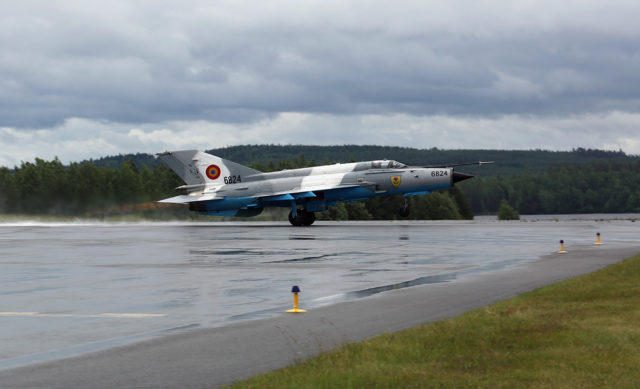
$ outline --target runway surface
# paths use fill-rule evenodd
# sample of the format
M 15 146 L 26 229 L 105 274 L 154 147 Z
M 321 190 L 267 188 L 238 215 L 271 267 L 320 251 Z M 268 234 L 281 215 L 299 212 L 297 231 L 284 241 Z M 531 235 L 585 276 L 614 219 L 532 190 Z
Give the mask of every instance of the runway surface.
M 3 312 L 25 314 L 0 316 L 3 337 L 11 344 L 35 347 L 29 335 L 38 335 L 49 347 L 46 337 L 60 335 L 69 345 L 6 359 L 0 382 L 11 387 L 111 387 L 115 386 L 186 387 L 210 387 L 279 367 L 347 341 L 354 341 L 456 314 L 576 274 L 588 272 L 640 252 L 636 224 L 628 221 L 584 222 L 535 222 L 501 223 L 482 221 L 474 222 L 382 223 L 338 223 L 301 230 L 270 224 L 215 225 L 183 225 L 19 226 L 0 226 L 2 268 L 14 268 L 13 290 L 3 281 Z M 43 236 L 42 229 L 55 230 L 54 236 L 40 248 L 25 248 L 26 270 L 18 261 L 7 261 L 10 241 L 28 246 L 29 237 Z M 289 305 L 291 284 L 302 284 L 302 305 L 311 311 L 299 316 L 280 314 Z M 175 294 L 176 285 L 191 285 L 186 304 L 162 304 Z M 558 236 L 568 241 L 569 255 L 537 258 L 556 250 Z M 83 241 L 83 234 L 91 234 L 90 243 L 63 255 L 55 252 L 73 242 Z M 596 230 L 602 233 L 606 246 L 592 247 Z M 13 336 L 11 321 L 19 322 L 18 331 L 28 337 Z M 101 350 L 72 360 L 62 358 L 96 350 Z M 91 277 L 81 288 L 73 284 L 84 277 Z M 236 283 L 243 279 L 250 286 L 245 290 Z M 36 285 L 49 292 L 41 295 Z M 117 287 L 104 289 L 112 281 Z

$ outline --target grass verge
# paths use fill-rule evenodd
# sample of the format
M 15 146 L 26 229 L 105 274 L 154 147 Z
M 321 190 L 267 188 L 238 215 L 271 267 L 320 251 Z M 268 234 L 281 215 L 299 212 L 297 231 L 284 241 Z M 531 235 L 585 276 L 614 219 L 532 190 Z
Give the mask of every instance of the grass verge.
M 640 384 L 640 255 L 596 272 L 538 289 L 515 298 L 472 311 L 452 319 L 432 323 L 396 333 L 382 335 L 361 343 L 351 344 L 296 365 L 234 384 L 231 388 L 332 388 L 336 387 L 375 388 L 399 387 L 406 388 L 451 387 L 506 388 L 521 387 L 564 388 L 637 388 Z

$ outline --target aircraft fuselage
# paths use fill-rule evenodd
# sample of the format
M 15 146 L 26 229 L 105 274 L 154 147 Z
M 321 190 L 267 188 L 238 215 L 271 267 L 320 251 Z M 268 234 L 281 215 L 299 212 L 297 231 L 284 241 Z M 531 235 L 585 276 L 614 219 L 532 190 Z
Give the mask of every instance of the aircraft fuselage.
M 295 225 L 307 225 L 314 222 L 313 212 L 323 211 L 340 201 L 350 201 L 365 200 L 372 197 L 402 194 L 406 196 L 427 194 L 431 191 L 450 187 L 456 182 L 473 176 L 455 172 L 453 167 L 410 167 L 392 160 L 385 160 L 329 165 L 264 173 L 249 168 L 202 152 L 189 150 L 159 154 L 161 158 L 188 183 L 180 188 L 187 190 L 188 194 L 163 200 L 170 203 L 188 203 L 191 210 L 210 215 L 235 216 L 255 216 L 267 207 L 291 207 L 290 221 Z

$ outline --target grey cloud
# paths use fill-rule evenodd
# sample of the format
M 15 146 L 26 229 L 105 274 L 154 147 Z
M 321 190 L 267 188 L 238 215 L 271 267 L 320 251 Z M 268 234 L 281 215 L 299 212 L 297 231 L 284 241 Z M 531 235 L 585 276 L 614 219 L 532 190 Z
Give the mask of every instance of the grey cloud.
M 544 3 L 529 10 L 532 16 L 519 14 L 505 4 L 492 6 L 504 12 L 501 16 L 463 2 L 435 9 L 420 2 L 402 5 L 349 3 L 345 8 L 281 2 L 271 4 L 211 5 L 207 2 L 134 3 L 113 1 L 98 12 L 87 6 L 78 9 L 64 2 L 42 3 L 36 11 L 21 5 L 4 5 L 0 40 L 6 51 L 0 57 L 0 126 L 45 128 L 57 125 L 69 118 L 77 117 L 125 123 L 157 123 L 169 120 L 207 120 L 217 122 L 250 123 L 290 111 L 344 115 L 361 114 L 388 114 L 494 116 L 514 114 L 529 115 L 565 115 L 616 110 L 635 112 L 640 108 L 640 45 L 637 28 L 630 25 L 628 4 L 601 17 L 596 10 L 568 10 Z

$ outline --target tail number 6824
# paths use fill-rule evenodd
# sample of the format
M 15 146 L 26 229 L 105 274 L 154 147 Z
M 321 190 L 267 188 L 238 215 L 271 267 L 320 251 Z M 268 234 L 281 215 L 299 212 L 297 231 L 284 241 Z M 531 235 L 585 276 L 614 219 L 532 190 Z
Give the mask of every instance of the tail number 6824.
M 241 183 L 241 176 L 239 175 L 233 175 L 231 176 L 225 176 L 224 179 L 224 183 L 226 184 L 230 184 Z

